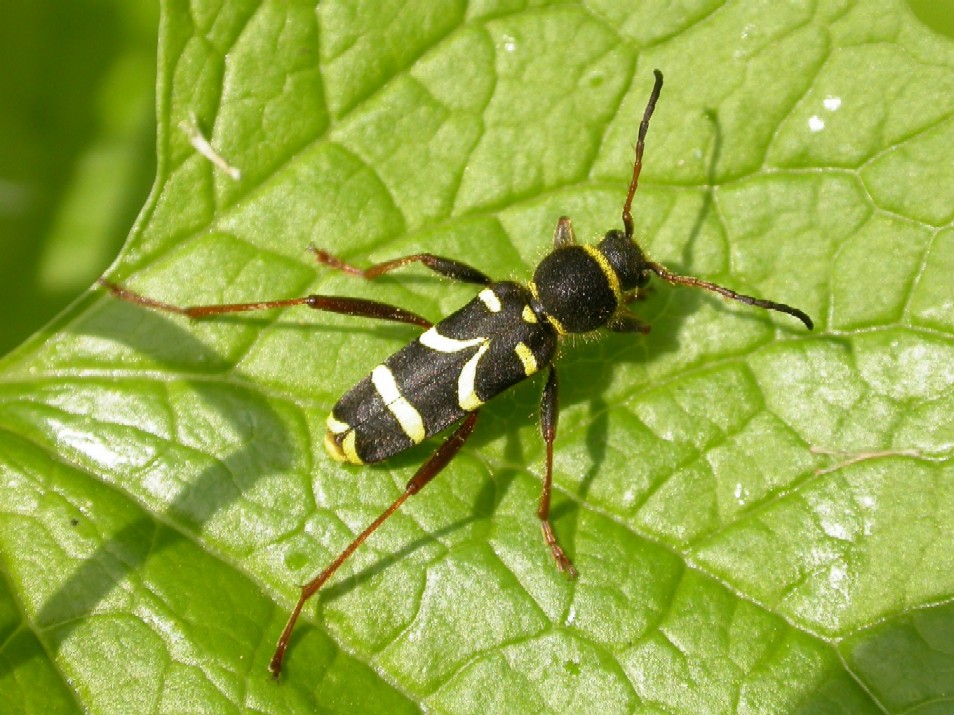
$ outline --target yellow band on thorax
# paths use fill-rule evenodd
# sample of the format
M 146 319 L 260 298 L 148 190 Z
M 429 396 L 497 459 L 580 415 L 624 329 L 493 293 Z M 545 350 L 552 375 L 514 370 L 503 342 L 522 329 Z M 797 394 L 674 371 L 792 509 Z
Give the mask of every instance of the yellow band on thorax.
M 600 252 L 596 246 L 588 245 L 581 246 L 589 256 L 597 263 L 604 274 L 613 293 L 618 303 L 622 302 L 623 298 L 618 276 L 616 272 L 605 256 Z

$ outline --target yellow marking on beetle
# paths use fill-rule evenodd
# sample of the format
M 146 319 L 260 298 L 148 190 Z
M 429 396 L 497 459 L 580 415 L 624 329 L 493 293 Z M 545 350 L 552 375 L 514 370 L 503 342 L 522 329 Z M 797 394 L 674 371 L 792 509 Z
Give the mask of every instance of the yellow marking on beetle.
M 594 246 L 590 245 L 583 245 L 582 247 L 589 256 L 597 263 L 604 274 L 613 293 L 618 303 L 622 302 L 622 292 L 618 276 L 606 257 Z
M 391 370 L 383 365 L 379 365 L 371 372 L 371 379 L 372 383 L 388 409 L 398 422 L 401 428 L 410 440 L 415 444 L 420 443 L 425 438 L 426 434 L 421 415 L 413 405 L 402 395 Z
M 551 315 L 546 314 L 546 318 L 547 320 L 557 332 L 559 336 L 564 336 L 568 334 L 560 321 Z M 530 280 L 528 286 L 534 298 L 539 302 L 539 295 L 537 287 L 534 281 Z
M 539 295 L 537 287 L 534 281 L 530 280 L 528 283 L 528 286 L 534 299 L 539 302 Z
M 486 342 L 486 338 L 480 337 L 464 340 L 447 337 L 437 332 L 436 327 L 432 327 L 423 333 L 418 339 L 421 344 L 433 350 L 444 353 L 451 353 L 463 351 L 469 348 L 478 346 Z
M 547 316 L 547 320 L 553 327 L 557 331 L 558 335 L 563 336 L 567 335 L 567 331 L 559 320 L 553 316 L 548 314 Z
M 499 299 L 491 288 L 486 288 L 479 293 L 478 297 L 492 313 L 500 312 L 502 307 Z
M 359 465 L 363 464 L 363 460 L 358 455 L 356 451 L 356 434 L 354 430 L 351 430 L 345 437 L 341 444 L 347 461 L 351 463 Z
M 346 432 L 350 429 L 350 425 L 337 419 L 332 412 L 326 420 L 326 424 L 329 431 L 334 434 L 342 434 Z
M 342 462 L 346 461 L 346 456 L 340 446 L 335 439 L 335 435 L 330 430 L 325 432 L 324 445 L 328 453 L 335 461 Z
M 489 348 L 489 341 L 486 341 L 479 349 L 465 364 L 461 370 L 458 380 L 458 401 L 461 409 L 467 411 L 474 411 L 484 403 L 477 395 L 475 389 L 476 372 L 479 360 Z
M 535 356 L 527 345 L 522 342 L 518 342 L 515 347 L 515 353 L 522 363 L 526 374 L 528 377 L 534 374 L 538 369 L 538 365 Z
M 326 432 L 324 443 L 327 452 L 335 461 L 342 462 L 346 461 L 358 465 L 363 464 L 363 460 L 357 455 L 355 444 L 356 438 L 356 433 L 351 429 L 345 436 L 343 440 L 339 443 L 338 438 L 330 430 Z
M 532 324 L 536 324 L 538 321 L 536 315 L 533 311 L 529 305 L 524 305 L 521 316 L 524 322 Z

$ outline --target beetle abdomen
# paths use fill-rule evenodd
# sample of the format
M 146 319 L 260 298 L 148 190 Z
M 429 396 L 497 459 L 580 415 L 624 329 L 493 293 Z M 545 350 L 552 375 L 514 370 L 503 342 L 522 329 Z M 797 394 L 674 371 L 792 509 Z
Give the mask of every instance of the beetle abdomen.
M 339 400 L 328 419 L 328 431 L 325 442 L 327 450 L 335 459 L 357 463 L 377 462 L 401 452 L 448 427 L 498 394 L 552 362 L 556 352 L 557 334 L 549 323 L 540 321 L 532 307 L 533 299 L 528 289 L 511 281 L 492 284 L 462 308 L 434 326 L 378 366 Z

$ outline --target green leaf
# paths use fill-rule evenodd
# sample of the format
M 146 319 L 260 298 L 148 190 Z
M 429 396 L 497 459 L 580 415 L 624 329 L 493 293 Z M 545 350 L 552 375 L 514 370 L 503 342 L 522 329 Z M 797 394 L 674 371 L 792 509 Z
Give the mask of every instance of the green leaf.
M 541 382 L 533 379 L 487 406 L 473 439 L 450 467 L 371 538 L 308 607 L 277 685 L 265 667 L 298 590 L 394 499 L 434 445 L 424 445 L 373 469 L 342 467 L 323 454 L 324 416 L 344 391 L 416 332 L 404 327 L 294 310 L 192 322 L 122 302 L 96 288 L 0 365 L 1 698 L 24 712 L 340 712 L 941 713 L 951 709 L 954 575 L 954 307 L 951 185 L 954 180 L 954 45 L 922 26 L 901 2 L 781 3 L 520 3 L 194 2 L 168 0 L 163 9 L 159 64 L 159 165 L 157 183 L 109 277 L 155 298 L 182 305 L 298 296 L 309 292 L 374 297 L 435 318 L 466 302 L 473 292 L 413 268 L 369 284 L 314 265 L 305 249 L 312 242 L 360 264 L 425 250 L 462 259 L 497 277 L 526 277 L 546 250 L 558 215 L 571 215 L 581 239 L 618 227 L 636 130 L 657 66 L 667 81 L 649 132 L 642 183 L 634 207 L 642 243 L 655 259 L 679 271 L 802 308 L 817 320 L 814 334 L 787 317 L 721 301 L 700 291 L 659 285 L 636 308 L 653 333 L 566 343 L 559 363 L 562 411 L 556 451 L 554 527 L 581 575 L 569 582 L 553 566 L 535 515 L 544 458 L 536 414 Z M 234 180 L 196 150 L 183 126 L 202 133 L 242 178 Z

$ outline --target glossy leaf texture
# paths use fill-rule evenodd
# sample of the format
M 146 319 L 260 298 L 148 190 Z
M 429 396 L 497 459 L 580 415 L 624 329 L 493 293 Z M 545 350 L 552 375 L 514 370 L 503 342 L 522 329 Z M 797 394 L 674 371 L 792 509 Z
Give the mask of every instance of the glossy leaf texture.
M 954 46 L 893 0 L 782 3 L 732 2 L 342 2 L 166 0 L 159 53 L 158 178 L 110 278 L 177 305 L 282 298 L 316 292 L 387 300 L 435 319 L 467 301 L 473 291 L 412 268 L 370 283 L 313 265 L 310 242 L 360 264 L 423 250 L 463 259 L 499 278 L 525 278 L 548 248 L 558 216 L 570 215 L 581 240 L 618 227 L 638 122 L 657 67 L 667 81 L 649 132 L 643 177 L 633 210 L 646 252 L 672 269 L 805 309 L 817 328 L 689 289 L 658 285 L 633 308 L 654 327 L 648 336 L 615 335 L 563 345 L 553 516 L 556 532 L 581 574 L 570 582 L 554 568 L 535 515 L 544 461 L 536 411 L 543 382 L 531 381 L 488 406 L 471 443 L 445 473 L 378 532 L 306 611 L 279 685 L 265 668 L 296 591 L 396 496 L 433 445 L 423 445 L 379 467 L 358 469 L 332 463 L 322 449 L 325 416 L 340 394 L 416 331 L 300 309 L 192 322 L 118 301 L 96 287 L 0 365 L 1 698 L 24 712 L 847 713 L 943 713 L 954 695 L 954 283 Z M 196 151 L 183 127 L 194 126 L 241 176 L 237 181 Z

